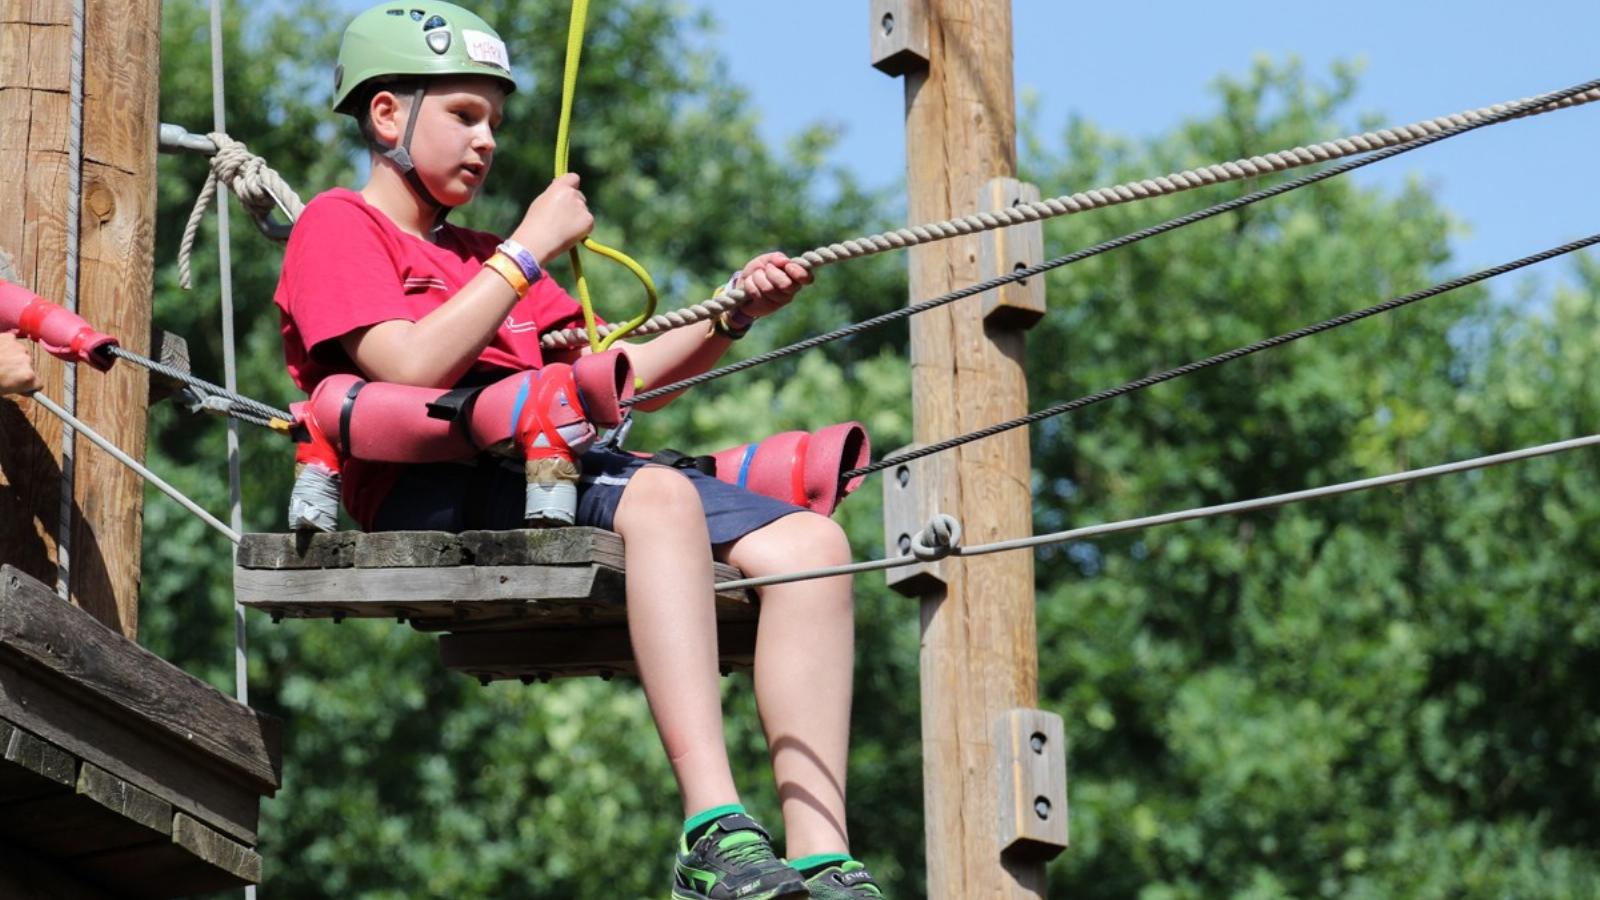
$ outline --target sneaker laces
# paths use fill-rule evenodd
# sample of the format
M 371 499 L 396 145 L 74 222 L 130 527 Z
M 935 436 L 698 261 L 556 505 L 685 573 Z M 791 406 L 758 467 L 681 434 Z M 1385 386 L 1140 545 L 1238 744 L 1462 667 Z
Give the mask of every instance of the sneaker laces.
M 718 841 L 717 846 L 719 854 L 729 861 L 741 864 L 750 864 L 777 859 L 770 846 L 758 833 L 747 831 L 736 831 Z

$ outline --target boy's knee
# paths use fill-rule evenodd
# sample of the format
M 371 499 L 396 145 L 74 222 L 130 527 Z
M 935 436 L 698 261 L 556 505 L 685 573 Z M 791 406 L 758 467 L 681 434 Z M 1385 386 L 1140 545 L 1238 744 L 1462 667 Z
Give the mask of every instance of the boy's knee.
M 814 547 L 826 565 L 840 565 L 851 561 L 851 552 L 847 536 L 842 527 L 833 519 L 814 513 L 809 512 L 793 517 L 802 520 L 806 535 L 806 540 L 809 545 Z
M 631 476 L 624 488 L 618 514 L 622 516 L 631 511 L 647 515 L 654 521 L 675 517 L 703 517 L 703 512 L 698 493 L 692 483 L 679 471 L 661 466 L 651 465 L 642 468 Z
M 787 516 L 752 534 L 762 546 L 757 548 L 764 556 L 774 553 L 787 560 L 804 560 L 806 565 L 824 566 L 841 565 L 851 561 L 851 553 L 847 538 L 841 526 L 830 518 L 808 511 Z

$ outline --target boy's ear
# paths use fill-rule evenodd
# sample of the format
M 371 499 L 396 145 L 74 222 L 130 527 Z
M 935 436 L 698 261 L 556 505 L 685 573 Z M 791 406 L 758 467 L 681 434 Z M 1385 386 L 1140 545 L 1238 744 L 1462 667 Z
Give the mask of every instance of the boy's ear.
M 369 104 L 368 115 L 372 133 L 379 141 L 391 147 L 397 144 L 403 133 L 408 105 L 393 92 L 386 90 L 378 90 L 373 96 Z

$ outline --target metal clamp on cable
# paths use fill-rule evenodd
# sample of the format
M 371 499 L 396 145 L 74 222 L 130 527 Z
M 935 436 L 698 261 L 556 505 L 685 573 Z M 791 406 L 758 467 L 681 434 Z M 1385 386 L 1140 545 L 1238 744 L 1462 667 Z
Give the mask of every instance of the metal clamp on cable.
M 911 552 L 920 561 L 931 562 L 943 559 L 955 553 L 960 544 L 962 533 L 961 525 L 955 517 L 942 513 L 934 516 L 926 528 L 917 534 L 912 541 Z

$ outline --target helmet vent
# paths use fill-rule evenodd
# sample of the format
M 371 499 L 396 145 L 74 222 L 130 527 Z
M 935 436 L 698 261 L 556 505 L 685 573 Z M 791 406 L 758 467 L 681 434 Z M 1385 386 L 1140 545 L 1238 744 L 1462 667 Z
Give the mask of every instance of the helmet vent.
M 430 49 L 437 54 L 444 55 L 448 50 L 451 43 L 451 33 L 448 31 L 439 31 L 435 30 L 427 34 L 426 38 L 426 42 Z
M 439 28 L 443 28 L 447 26 L 446 21 L 441 16 L 434 15 L 426 21 L 423 27 L 425 31 L 431 31 Z
M 390 9 L 386 11 L 389 16 L 403 16 L 406 14 L 404 9 L 398 8 Z
M 414 21 L 421 22 L 425 14 L 423 10 L 415 9 L 410 9 L 410 18 Z

